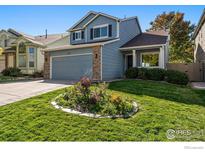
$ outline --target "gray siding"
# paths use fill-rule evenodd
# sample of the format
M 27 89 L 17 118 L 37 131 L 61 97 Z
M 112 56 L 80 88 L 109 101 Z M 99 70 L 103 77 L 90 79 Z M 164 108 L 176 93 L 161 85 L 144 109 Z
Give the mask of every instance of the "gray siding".
M 73 40 L 73 32 L 69 33 L 71 34 L 70 36 L 70 40 L 71 44 L 78 44 L 87 43 L 99 41 L 109 40 L 115 38 L 116 38 L 117 34 L 117 21 L 113 19 L 111 19 L 107 17 L 101 16 L 101 15 L 99 16 L 88 25 L 87 26 L 84 31 L 85 34 L 84 39 L 78 40 Z M 112 37 L 110 37 L 102 39 L 91 39 L 90 36 L 90 32 L 91 28 L 95 27 L 93 26 L 103 25 L 105 24 L 112 25 Z
M 103 80 L 107 80 L 117 78 L 119 78 L 123 76 L 123 71 L 124 67 L 123 62 L 123 55 L 119 50 L 120 45 L 120 41 L 112 43 L 103 46 L 102 51 L 102 78 Z
M 70 34 L 70 43 L 74 45 L 75 44 L 80 44 L 85 43 L 85 37 L 86 37 L 85 35 L 84 39 L 78 40 L 73 40 L 73 33 L 75 32 L 70 32 L 71 36 Z
M 117 35 L 117 21 L 113 19 L 111 19 L 107 17 L 102 16 L 98 16 L 97 18 L 88 25 L 86 29 L 87 33 L 86 32 L 87 36 L 86 34 L 87 38 L 87 42 L 94 42 L 104 40 L 112 39 L 116 37 Z M 112 37 L 109 37 L 105 39 L 97 39 L 97 40 L 95 39 L 91 40 L 90 37 L 90 29 L 94 27 L 94 26 L 103 25 L 105 24 L 112 25 Z
M 92 13 L 88 16 L 82 21 L 77 25 L 74 27 L 74 29 L 81 28 L 89 21 L 94 17 L 96 16 L 96 15 Z
M 120 47 L 128 41 L 130 40 L 140 33 L 141 31 L 136 19 L 134 19 L 130 20 L 124 21 L 120 23 L 120 39 L 119 41 L 104 45 L 102 49 L 102 72 L 103 80 L 118 78 L 122 77 L 124 73 L 124 59 L 123 55 L 119 50 Z

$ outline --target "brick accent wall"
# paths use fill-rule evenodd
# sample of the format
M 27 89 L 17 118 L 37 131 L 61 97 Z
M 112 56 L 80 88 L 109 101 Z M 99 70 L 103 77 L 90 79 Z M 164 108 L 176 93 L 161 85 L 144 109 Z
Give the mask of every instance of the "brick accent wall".
M 49 52 L 45 52 L 44 57 L 44 79 L 50 79 L 50 56 Z
M 101 46 L 96 46 L 94 47 L 93 48 L 93 80 L 101 80 Z

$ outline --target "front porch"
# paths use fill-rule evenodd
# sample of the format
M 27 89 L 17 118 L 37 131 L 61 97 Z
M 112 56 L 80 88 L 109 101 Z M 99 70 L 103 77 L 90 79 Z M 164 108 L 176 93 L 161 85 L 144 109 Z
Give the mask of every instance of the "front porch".
M 125 70 L 131 67 L 137 67 L 156 68 L 165 68 L 168 61 L 168 52 L 169 40 L 168 33 L 164 31 L 151 31 L 149 32 L 145 32 L 138 35 L 128 42 L 121 47 L 120 50 L 123 55 L 124 59 L 124 70 Z
M 123 55 L 124 61 L 124 70 L 128 70 L 126 69 L 133 67 L 138 67 L 155 68 L 164 68 L 166 67 L 166 63 L 165 50 L 163 46 L 159 46 L 161 47 L 143 48 L 136 48 L 132 49 L 122 50 L 121 51 Z

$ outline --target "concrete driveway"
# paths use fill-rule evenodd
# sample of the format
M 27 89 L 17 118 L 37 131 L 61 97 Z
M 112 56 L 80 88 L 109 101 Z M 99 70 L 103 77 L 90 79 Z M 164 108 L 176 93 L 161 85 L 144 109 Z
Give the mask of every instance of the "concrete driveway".
M 36 81 L 24 81 L 8 83 L 4 83 L 0 84 L 0 106 L 1 106 L 14 102 L 22 100 L 27 98 L 45 93 L 51 91 L 69 86 L 73 84 L 72 82 L 66 81 L 45 80 L 38 80 Z

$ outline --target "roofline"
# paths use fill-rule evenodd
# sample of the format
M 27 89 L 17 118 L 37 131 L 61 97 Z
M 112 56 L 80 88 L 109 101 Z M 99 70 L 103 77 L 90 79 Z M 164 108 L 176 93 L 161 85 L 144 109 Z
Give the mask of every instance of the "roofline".
M 121 51 L 134 49 L 138 49 L 147 48 L 156 47 L 160 47 L 166 45 L 166 42 L 165 44 L 161 44 L 151 45 L 139 46 L 125 47 L 120 48 Z
M 205 9 L 204 9 L 199 21 L 192 37 L 194 39 L 195 39 L 202 25 L 205 20 Z
M 90 13 L 85 16 L 73 26 L 67 31 L 71 31 L 82 30 L 83 29 L 93 21 L 99 16 L 101 15 L 115 20 L 118 21 L 120 21 L 120 19 L 116 17 L 103 13 L 99 12 L 98 12 L 93 13 L 96 14 L 93 18 L 88 21 L 83 27 L 84 28 L 79 28 L 73 29 L 73 27 L 77 26 L 81 21 L 82 23 L 82 19 L 83 20 L 93 12 L 91 11 Z
M 66 34 L 66 35 L 54 41 L 47 43 L 49 44 L 44 44 L 47 46 L 60 40 L 66 38 L 64 37 L 69 37 L 70 35 L 71 34 Z
M 117 41 L 121 40 L 119 38 L 117 39 L 105 42 L 88 44 L 82 44 L 76 45 L 70 46 L 72 45 L 67 45 L 56 47 L 43 49 L 42 51 L 47 52 L 52 51 L 56 51 L 69 49 L 73 49 L 84 48 L 98 46 L 102 46 L 106 44 L 112 43 L 116 41 Z
M 15 42 L 17 42 L 21 39 L 23 39 L 33 43 L 33 44 L 43 47 L 45 47 L 45 45 L 40 42 L 33 40 L 29 38 L 23 37 L 25 36 L 20 36 Z M 16 44 L 17 43 L 15 43 L 15 44 Z
M 93 11 L 88 11 L 90 12 L 86 13 L 87 14 L 83 17 L 70 28 L 66 31 L 68 32 L 70 31 L 81 22 L 92 13 L 95 14 L 97 14 L 97 12 Z
M 136 17 L 137 22 L 140 32 L 141 34 L 142 32 L 142 31 L 139 21 L 138 17 Z
M 123 18 L 125 19 L 120 19 L 121 22 L 128 20 L 131 20 L 137 18 L 137 16 L 131 16 L 133 17 Z

